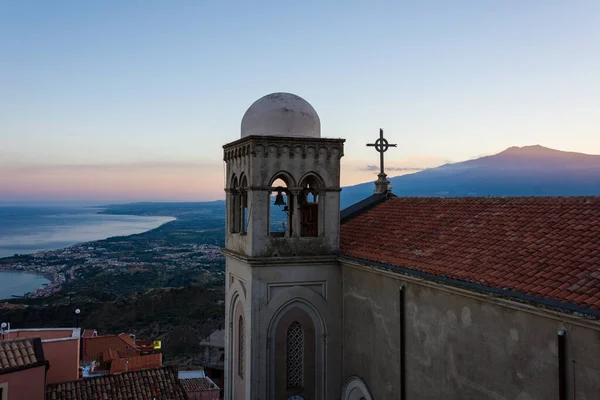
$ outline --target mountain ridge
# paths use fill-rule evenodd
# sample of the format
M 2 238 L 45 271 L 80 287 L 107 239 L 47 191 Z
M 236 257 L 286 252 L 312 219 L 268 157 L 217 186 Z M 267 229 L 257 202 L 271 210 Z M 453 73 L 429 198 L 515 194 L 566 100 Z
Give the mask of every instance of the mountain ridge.
M 509 196 L 565 196 L 600 195 L 600 155 L 561 151 L 536 144 L 528 146 L 512 146 L 498 153 L 460 162 L 446 164 L 414 173 L 388 178 L 392 184 L 392 192 L 398 196 L 419 197 Z M 342 188 L 342 209 L 372 194 L 374 188 L 373 181 Z

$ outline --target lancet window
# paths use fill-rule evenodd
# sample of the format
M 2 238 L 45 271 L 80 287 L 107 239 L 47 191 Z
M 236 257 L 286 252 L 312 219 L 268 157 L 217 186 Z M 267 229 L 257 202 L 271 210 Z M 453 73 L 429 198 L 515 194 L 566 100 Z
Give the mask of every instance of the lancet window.
M 303 388 L 304 368 L 304 330 L 302 326 L 299 322 L 295 321 L 289 326 L 287 333 L 286 345 L 287 353 L 286 369 L 287 385 L 288 388 Z
M 246 176 L 243 173 L 239 180 L 236 176 L 233 177 L 231 186 L 230 203 L 230 222 L 231 220 L 230 231 L 233 233 L 247 233 L 248 217 L 248 188 Z
M 272 182 L 269 195 L 269 234 L 273 237 L 288 237 L 292 235 L 292 221 L 293 205 L 294 201 L 288 189 L 291 184 L 290 179 L 284 175 L 280 175 Z
M 245 342 L 244 321 L 243 316 L 240 315 L 238 325 L 238 374 L 240 378 L 244 378 L 244 364 L 245 356 L 244 358 L 245 350 Z
M 300 216 L 301 236 L 306 237 L 315 237 L 319 235 L 319 188 L 323 186 L 322 181 L 317 177 L 313 175 L 309 175 L 301 181 L 302 190 L 299 197 L 300 207 Z

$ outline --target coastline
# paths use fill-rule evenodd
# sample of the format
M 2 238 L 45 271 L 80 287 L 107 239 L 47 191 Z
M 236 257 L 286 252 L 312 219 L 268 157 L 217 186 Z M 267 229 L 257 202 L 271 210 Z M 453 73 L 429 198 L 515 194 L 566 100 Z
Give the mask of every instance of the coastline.
M 162 215 L 153 215 L 151 216 L 169 219 L 154 227 L 140 232 L 133 233 L 126 235 L 113 235 L 89 241 L 78 242 L 67 246 L 54 249 L 44 250 L 39 250 L 29 253 L 23 254 L 19 253 L 12 256 L 0 257 L 0 272 L 5 272 L 31 274 L 42 277 L 49 281 L 36 289 L 19 296 L 12 295 L 8 298 L 0 299 L 0 301 L 5 302 L 10 300 L 43 297 L 55 293 L 60 290 L 65 283 L 70 282 L 77 279 L 74 273 L 69 274 L 69 279 L 66 279 L 64 274 L 46 270 L 40 266 L 35 266 L 27 267 L 20 262 L 21 261 L 62 255 L 84 247 L 97 247 L 97 243 L 117 238 L 125 238 L 149 233 L 174 222 L 178 220 L 176 216 Z M 114 214 L 110 213 L 110 208 L 104 207 L 96 207 L 100 210 L 94 214 L 109 215 L 117 215 L 137 217 L 147 217 L 150 215 L 122 214 Z M 4 264 L 11 260 L 14 260 L 5 269 Z

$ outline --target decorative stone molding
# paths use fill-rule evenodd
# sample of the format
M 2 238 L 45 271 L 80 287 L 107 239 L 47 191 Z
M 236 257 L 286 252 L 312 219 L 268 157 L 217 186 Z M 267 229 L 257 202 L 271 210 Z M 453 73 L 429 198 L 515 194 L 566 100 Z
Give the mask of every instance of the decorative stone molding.
M 344 156 L 343 149 L 344 139 L 309 138 L 265 136 L 250 136 L 245 138 L 235 141 L 223 146 L 224 152 L 224 161 L 229 161 L 239 159 L 250 156 L 255 157 L 259 156 L 266 157 L 273 153 L 277 158 L 286 157 L 293 158 L 296 156 L 303 158 L 311 157 L 318 159 L 320 155 L 324 155 L 328 161 L 332 157 L 339 159 Z
M 367 387 L 360 377 L 353 376 L 348 379 L 344 385 L 342 395 L 342 400 L 373 400 Z

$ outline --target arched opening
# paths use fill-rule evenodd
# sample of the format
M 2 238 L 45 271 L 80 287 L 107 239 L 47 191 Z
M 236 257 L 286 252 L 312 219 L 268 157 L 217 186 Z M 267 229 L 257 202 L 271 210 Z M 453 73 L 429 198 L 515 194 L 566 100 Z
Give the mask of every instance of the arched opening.
M 343 388 L 342 400 L 372 400 L 370 393 L 366 385 L 360 378 L 356 377 L 352 377 L 347 380 Z
M 315 237 L 319 235 L 319 203 L 320 201 L 319 190 L 324 186 L 321 178 L 313 174 L 308 174 L 301 182 L 302 191 L 299 196 L 300 214 L 300 220 L 301 236 L 306 237 Z
M 244 322 L 244 318 L 240 314 L 238 321 L 238 375 L 242 380 L 244 377 L 244 355 L 245 339 Z
M 248 185 L 246 176 L 242 175 L 240 182 L 240 190 L 239 188 L 240 196 L 240 230 L 239 228 L 240 233 L 246 233 L 247 231 L 249 214 L 248 213 Z
M 231 233 L 235 233 L 239 232 L 239 211 L 240 203 L 239 182 L 237 176 L 234 174 L 231 179 L 230 187 L 230 191 L 229 214 L 229 228 Z
M 317 377 L 320 373 L 317 363 L 318 337 L 315 323 L 309 314 L 301 307 L 294 306 L 285 312 L 277 324 L 274 334 L 274 387 L 274 398 L 288 398 L 295 395 L 299 395 L 307 399 L 315 398 L 318 388 Z
M 248 217 L 248 185 L 246 176 L 243 173 L 239 178 L 234 174 L 231 179 L 230 189 L 229 219 L 230 233 L 247 233 Z
M 244 308 L 241 300 L 234 300 L 233 313 L 231 320 L 231 338 L 229 347 L 230 351 L 229 371 L 230 377 L 229 389 L 232 394 L 232 400 L 242 400 L 246 399 L 245 381 L 246 373 L 246 355 L 248 351 L 245 340 L 246 336 L 246 329 L 244 315 Z
M 272 181 L 270 185 L 269 198 L 269 235 L 273 237 L 290 237 L 292 234 L 292 214 L 294 201 L 288 189 L 293 184 L 290 178 L 284 174 L 278 174 Z

